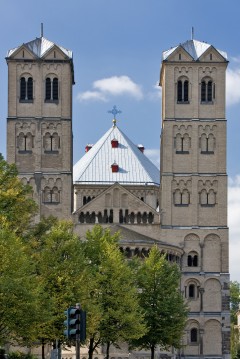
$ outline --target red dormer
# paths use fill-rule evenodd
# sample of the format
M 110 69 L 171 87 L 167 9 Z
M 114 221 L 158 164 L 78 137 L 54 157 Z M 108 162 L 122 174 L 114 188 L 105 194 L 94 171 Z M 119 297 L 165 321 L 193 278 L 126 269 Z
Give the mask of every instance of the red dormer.
M 115 162 L 111 165 L 112 173 L 115 173 L 119 171 L 119 167 L 117 163 Z
M 113 148 L 118 148 L 118 140 L 114 138 L 114 139 L 111 140 L 112 149 Z

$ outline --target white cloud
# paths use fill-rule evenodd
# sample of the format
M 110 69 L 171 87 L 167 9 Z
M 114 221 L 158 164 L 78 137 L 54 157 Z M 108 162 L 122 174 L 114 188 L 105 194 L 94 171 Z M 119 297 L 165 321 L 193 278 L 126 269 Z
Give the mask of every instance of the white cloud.
M 230 106 L 235 104 L 240 103 L 240 69 L 239 67 L 235 69 L 228 69 L 226 73 L 226 102 L 227 106 Z
M 163 87 L 159 86 L 159 82 L 157 82 L 153 87 L 154 90 L 148 94 L 148 98 L 151 100 L 155 100 L 159 101 L 162 97 L 162 88 Z
M 77 95 L 77 99 L 81 102 L 84 101 L 93 100 L 97 100 L 101 101 L 106 102 L 107 100 L 103 93 L 95 91 L 85 91 L 87 92 L 80 93 Z
M 229 236 L 230 244 L 229 248 L 230 260 L 230 268 L 231 280 L 236 280 L 240 282 L 240 269 L 239 265 L 240 255 L 240 174 L 234 178 L 229 180 L 228 197 L 228 214 Z
M 94 81 L 92 86 L 94 90 L 90 91 L 83 92 L 78 94 L 77 99 L 81 101 L 96 100 L 105 101 L 105 102 L 109 100 L 109 96 L 129 95 L 133 97 L 138 100 L 141 100 L 143 97 L 143 93 L 140 85 L 137 84 L 133 81 L 127 76 L 113 76 L 111 77 L 102 79 Z

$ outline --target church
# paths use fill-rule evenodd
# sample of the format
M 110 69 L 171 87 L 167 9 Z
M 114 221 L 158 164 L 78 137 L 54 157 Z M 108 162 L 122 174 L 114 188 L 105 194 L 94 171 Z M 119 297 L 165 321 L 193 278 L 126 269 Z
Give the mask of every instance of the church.
M 6 59 L 8 70 L 7 161 L 17 166 L 21 180 L 33 187 L 33 196 L 39 207 L 38 217 L 52 215 L 61 218 L 73 220 L 76 233 L 82 237 L 96 223 L 121 233 L 120 249 L 129 258 L 136 255 L 142 257 L 147 256 L 152 245 L 156 244 L 169 261 L 177 262 L 182 270 L 180 289 L 189 306 L 189 314 L 183 338 L 183 346 L 180 351 L 169 354 L 168 358 L 181 358 L 230 359 L 229 268 L 227 210 L 226 135 L 225 100 L 225 78 L 228 62 L 226 53 L 207 43 L 191 39 L 163 52 L 159 83 L 162 88 L 162 102 L 160 170 L 144 155 L 144 146 L 134 144 L 118 126 L 116 116 L 119 112 L 114 105 L 112 112 L 113 123 L 107 132 L 93 145 L 87 145 L 85 154 L 73 167 L 72 118 L 72 87 L 74 83 L 73 53 L 42 36 L 8 51 Z M 129 352 L 121 352 L 111 352 L 112 359 L 129 359 Z M 137 359 L 148 359 L 151 355 L 146 352 L 136 352 L 133 356 Z M 96 359 L 103 359 L 103 353 L 96 353 Z M 163 354 L 159 351 L 157 357 L 162 358 Z

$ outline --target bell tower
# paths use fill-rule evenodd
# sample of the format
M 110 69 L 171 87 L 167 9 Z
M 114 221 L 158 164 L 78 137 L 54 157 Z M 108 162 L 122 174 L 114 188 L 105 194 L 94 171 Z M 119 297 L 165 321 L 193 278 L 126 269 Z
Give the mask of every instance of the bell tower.
M 195 40 L 189 40 L 163 53 L 160 81 L 162 88 L 162 105 L 160 206 L 161 220 L 161 227 L 165 237 L 184 248 L 184 254 L 182 258 L 182 273 L 181 288 L 190 307 L 189 320 L 187 324 L 185 342 L 187 346 L 183 351 L 186 357 L 208 355 L 229 358 L 229 290 L 227 203 L 226 144 L 225 91 L 225 75 L 228 62 L 226 53 L 218 50 L 209 44 Z
M 72 211 L 72 87 L 74 79 L 72 52 L 51 42 L 42 36 L 9 51 L 6 58 L 8 69 L 8 107 L 7 130 L 7 161 L 16 164 L 21 180 L 25 183 L 29 183 L 33 188 L 33 196 L 39 206 L 39 216 L 47 216 L 51 215 L 61 218 L 69 218 Z

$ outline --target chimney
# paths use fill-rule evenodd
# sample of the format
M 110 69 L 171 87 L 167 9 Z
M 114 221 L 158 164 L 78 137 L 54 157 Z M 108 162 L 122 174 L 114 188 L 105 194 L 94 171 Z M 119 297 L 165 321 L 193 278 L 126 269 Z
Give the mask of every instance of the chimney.
M 111 140 L 112 149 L 113 148 L 118 148 L 118 140 L 114 138 L 114 139 Z
M 111 165 L 112 173 L 117 173 L 119 171 L 119 167 L 117 163 L 115 162 Z
M 140 145 L 139 143 L 138 148 L 143 154 L 145 149 L 144 147 L 141 143 Z
M 93 146 L 93 144 L 87 144 L 85 147 L 85 152 L 87 153 Z

